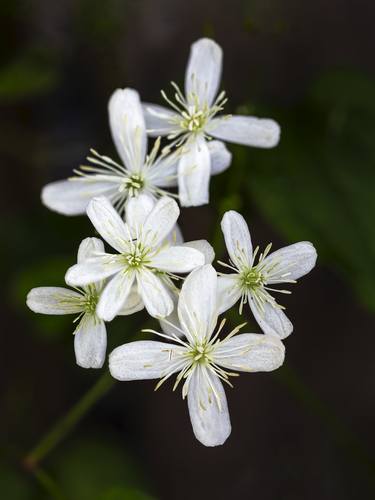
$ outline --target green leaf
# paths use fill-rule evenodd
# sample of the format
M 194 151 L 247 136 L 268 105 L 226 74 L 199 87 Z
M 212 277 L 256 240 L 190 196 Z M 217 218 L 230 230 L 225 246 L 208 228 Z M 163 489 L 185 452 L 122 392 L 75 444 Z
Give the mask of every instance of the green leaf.
M 48 91 L 55 86 L 58 77 L 56 69 L 50 64 L 45 61 L 36 59 L 32 57 L 23 56 L 22 58 L 13 61 L 3 68 L 0 72 L 0 100 L 7 101 L 11 101 L 41 93 Z

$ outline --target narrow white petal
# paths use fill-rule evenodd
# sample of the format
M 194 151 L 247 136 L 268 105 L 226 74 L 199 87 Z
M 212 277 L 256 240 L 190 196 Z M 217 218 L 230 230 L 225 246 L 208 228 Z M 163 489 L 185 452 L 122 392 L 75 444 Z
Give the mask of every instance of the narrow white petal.
M 230 370 L 252 372 L 262 371 L 266 372 L 274 370 L 278 368 L 283 364 L 285 355 L 285 348 L 282 342 L 277 338 L 269 335 L 259 334 L 239 334 L 224 342 L 217 347 L 214 354 L 215 363 Z
M 220 314 L 228 310 L 237 303 L 241 296 L 241 289 L 238 274 L 230 274 L 226 275 L 219 275 L 218 278 L 217 288 L 218 296 L 218 308 Z
M 173 302 L 165 286 L 160 278 L 152 272 L 143 268 L 142 271 L 138 273 L 137 278 L 138 288 L 146 309 L 151 316 L 158 318 L 164 318 L 171 314 L 173 307 Z
M 217 321 L 217 276 L 215 270 L 209 263 L 193 271 L 185 280 L 181 290 L 178 305 L 178 314 L 181 325 L 184 330 L 187 337 L 191 340 L 202 340 L 210 337 Z
M 160 325 L 164 333 L 171 336 L 183 337 L 184 333 L 181 327 L 180 322 L 178 316 L 177 308 L 178 298 L 178 293 L 173 293 L 171 290 L 170 295 L 173 302 L 174 306 L 172 313 L 165 318 L 159 320 Z
M 92 237 L 83 239 L 81 243 L 78 250 L 77 261 L 78 265 L 84 263 L 87 259 L 95 257 L 99 254 L 103 254 L 105 250 L 103 242 L 100 239 Z
M 289 336 L 293 330 L 293 325 L 283 311 L 283 310 L 278 307 L 273 307 L 270 303 L 265 303 L 261 312 L 249 295 L 249 304 L 255 319 L 265 334 L 272 335 L 283 339 Z
M 128 226 L 132 232 L 132 234 L 135 238 L 144 224 L 147 217 L 155 206 L 155 199 L 148 195 L 144 194 L 141 194 L 136 197 L 133 197 L 128 200 L 126 206 L 126 221 Z
M 192 44 L 189 59 L 187 66 L 185 78 L 185 94 L 189 101 L 193 102 L 193 94 L 197 95 L 201 105 L 206 103 L 210 106 L 213 102 L 218 90 L 220 82 L 222 65 L 222 50 L 219 45 L 212 40 L 207 38 L 203 38 Z
M 231 432 L 231 426 L 226 397 L 224 389 L 218 377 L 207 370 L 199 366 L 195 371 L 190 381 L 188 396 L 188 405 L 191 422 L 195 436 L 203 445 L 212 447 L 223 444 L 229 436 Z
M 187 150 L 181 156 L 178 167 L 178 177 L 179 197 L 181 206 L 198 206 L 209 203 L 209 184 L 211 172 L 211 164 L 210 153 L 205 139 L 201 135 L 193 141 L 187 143 L 184 147 Z
M 112 376 L 116 379 L 122 381 L 142 380 L 162 378 L 167 374 L 177 372 L 182 368 L 178 361 L 181 356 L 183 349 L 175 345 L 156 341 L 137 341 L 125 344 L 113 350 L 109 357 L 109 369 Z
M 175 225 L 166 237 L 163 243 L 168 243 L 171 245 L 182 245 L 184 242 L 183 236 L 180 228 L 177 223 Z
M 232 210 L 225 213 L 221 222 L 221 227 L 223 232 L 228 253 L 230 258 L 237 268 L 241 269 L 244 266 L 250 266 L 252 262 L 252 244 L 249 230 L 246 222 L 242 215 Z
M 77 364 L 84 368 L 101 368 L 104 363 L 106 355 L 107 337 L 105 323 L 93 315 L 85 314 L 82 318 L 75 333 L 74 340 L 74 346 Z
M 99 197 L 91 200 L 87 209 L 87 214 L 95 228 L 98 232 L 108 244 L 121 253 L 126 249 L 126 243 L 131 237 L 129 231 L 124 222 L 109 201 L 109 200 L 103 197 Z
M 147 149 L 147 139 L 146 128 L 141 105 L 138 93 L 134 90 L 128 88 L 126 89 L 117 89 L 110 98 L 108 107 L 110 124 L 112 136 L 117 149 L 118 153 L 125 165 L 129 170 L 139 172 L 144 163 Z
M 273 119 L 262 119 L 246 116 L 231 116 L 222 118 L 214 118 L 210 123 L 207 132 L 216 138 L 229 142 L 262 148 L 272 148 L 278 144 L 280 136 L 280 127 Z
M 147 217 L 144 223 L 142 233 L 142 237 L 147 244 L 154 246 L 158 245 L 170 232 L 174 226 L 178 218 L 180 211 L 176 201 L 168 197 L 161 197 L 158 201 Z
M 106 254 L 100 257 L 87 259 L 83 264 L 77 264 L 69 268 L 65 276 L 66 283 L 72 286 L 85 286 L 90 284 L 97 283 L 106 278 L 115 274 L 123 269 L 124 265 L 120 257 L 122 256 Z
M 227 169 L 230 165 L 232 160 L 232 155 L 230 151 L 226 148 L 225 144 L 221 141 L 213 140 L 208 143 L 209 150 L 211 159 L 211 175 L 216 175 L 221 173 Z
M 314 247 L 310 242 L 304 241 L 280 249 L 272 253 L 266 258 L 264 262 L 267 263 L 267 268 L 270 265 L 274 265 L 272 272 L 272 279 L 269 280 L 269 283 L 275 283 L 284 281 L 286 279 L 296 280 L 310 272 L 315 266 L 317 257 L 317 253 Z
M 28 293 L 26 303 L 31 310 L 37 313 L 52 315 L 72 314 L 81 312 L 83 308 L 82 305 L 83 295 L 68 289 L 60 287 L 37 287 L 39 288 L 34 288 Z
M 146 124 L 147 133 L 152 137 L 164 136 L 169 134 L 176 127 L 170 123 L 173 118 L 177 118 L 178 115 L 174 112 L 165 107 L 159 105 L 147 103 L 142 103 L 143 112 Z
M 161 271 L 166 271 L 174 273 L 187 273 L 200 266 L 204 265 L 205 261 L 204 253 L 203 255 L 199 250 L 185 246 L 172 246 L 161 251 L 151 258 L 150 266 Z
M 42 189 L 41 196 L 42 203 L 50 209 L 61 214 L 71 216 L 84 214 L 88 204 L 93 197 L 102 195 L 111 198 L 118 188 L 117 183 L 111 182 L 96 181 L 94 176 L 88 177 L 76 178 L 69 180 L 64 180 L 58 181 L 48 184 Z
M 177 179 L 177 173 L 179 160 L 179 156 L 175 154 L 170 154 L 164 158 L 159 160 L 152 168 L 149 172 L 147 178 L 150 183 L 156 186 L 163 188 L 167 188 L 176 187 L 178 182 Z
M 101 294 L 96 311 L 98 317 L 106 321 L 112 321 L 126 303 L 131 288 L 134 281 L 134 272 L 127 273 L 122 271 L 112 278 L 105 287 Z
M 184 247 L 193 248 L 197 250 L 203 254 L 204 256 L 204 264 L 211 264 L 213 261 L 215 257 L 215 253 L 213 248 L 208 241 L 204 240 L 194 240 L 184 243 L 182 246 Z
M 144 305 L 141 297 L 138 292 L 137 285 L 133 284 L 132 288 L 130 291 L 126 301 L 118 313 L 118 315 L 124 316 L 133 314 L 143 309 Z

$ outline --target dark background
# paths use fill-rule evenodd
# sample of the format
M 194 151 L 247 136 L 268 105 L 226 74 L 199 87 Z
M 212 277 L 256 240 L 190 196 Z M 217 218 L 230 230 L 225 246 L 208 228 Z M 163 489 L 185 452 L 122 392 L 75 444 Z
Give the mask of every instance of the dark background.
M 2 300 L 0 365 L 1 411 L 0 497 L 7 500 L 61 498 L 77 500 L 215 499 L 310 500 L 374 498 L 375 470 L 375 329 L 375 157 L 374 4 L 368 1 L 232 0 L 150 0 L 128 1 L 112 0 L 0 1 L 0 177 Z M 211 206 L 183 210 L 182 223 L 185 239 L 208 238 L 214 245 L 219 259 L 224 249 L 218 221 L 229 207 L 241 211 L 248 220 L 255 241 L 264 246 L 271 240 L 276 247 L 304 239 L 313 241 L 320 255 L 317 268 L 293 288 L 293 294 L 284 300 L 296 329 L 286 341 L 287 363 L 278 373 L 242 375 L 228 393 L 233 430 L 225 445 L 211 450 L 200 445 L 192 435 L 186 404 L 168 383 L 155 393 L 153 382 L 117 383 L 69 435 L 41 462 L 46 479 L 23 466 L 23 457 L 95 382 L 101 373 L 77 368 L 74 359 L 71 317 L 42 317 L 29 312 L 24 304 L 27 291 L 34 286 L 63 285 L 64 270 L 75 261 L 79 240 L 95 233 L 86 217 L 67 218 L 50 212 L 40 204 L 40 189 L 48 182 L 66 177 L 82 162 L 90 147 L 116 158 L 107 122 L 107 100 L 116 87 L 134 86 L 146 101 L 160 102 L 159 90 L 173 80 L 182 83 L 190 44 L 201 36 L 212 36 L 224 49 L 223 87 L 230 98 L 226 111 L 274 117 L 283 127 L 279 148 L 267 151 L 230 146 L 235 158 L 229 171 L 211 180 Z M 128 319 L 116 319 L 109 327 L 109 350 L 135 336 L 146 318 L 140 313 Z M 249 330 L 259 331 L 250 319 Z

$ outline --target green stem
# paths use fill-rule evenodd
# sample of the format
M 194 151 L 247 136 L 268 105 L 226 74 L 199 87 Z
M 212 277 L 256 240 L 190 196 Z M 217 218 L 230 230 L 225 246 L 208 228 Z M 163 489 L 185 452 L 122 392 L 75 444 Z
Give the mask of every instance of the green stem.
M 33 472 L 36 479 L 49 495 L 49 498 L 52 498 L 56 500 L 68 500 L 65 496 L 60 490 L 56 483 L 43 469 L 39 468 L 35 468 Z
M 91 408 L 103 395 L 107 393 L 114 384 L 114 380 L 107 370 L 78 402 L 71 409 L 65 416 L 61 418 L 41 440 L 37 446 L 28 454 L 24 460 L 24 464 L 28 469 L 33 471 L 38 470 L 37 466 L 50 451 L 58 445 L 64 438 L 86 414 Z

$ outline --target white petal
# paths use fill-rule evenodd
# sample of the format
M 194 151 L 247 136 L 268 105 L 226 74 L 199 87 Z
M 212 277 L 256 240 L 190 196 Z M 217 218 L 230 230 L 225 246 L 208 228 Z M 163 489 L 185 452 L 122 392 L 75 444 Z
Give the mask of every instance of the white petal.
M 293 325 L 283 311 L 283 310 L 278 307 L 274 307 L 268 303 L 265 303 L 263 312 L 256 307 L 254 302 L 249 296 L 249 304 L 255 319 L 265 334 L 272 335 L 283 339 L 289 336 L 293 330 Z
M 229 436 L 231 432 L 231 426 L 226 397 L 222 384 L 217 376 L 210 373 L 204 368 L 198 367 L 195 371 L 190 381 L 188 395 L 188 405 L 190 417 L 195 436 L 204 446 L 217 446 L 223 444 Z M 205 370 L 206 376 L 204 375 Z
M 204 256 L 204 264 L 211 264 L 213 261 L 215 257 L 215 253 L 213 248 L 208 241 L 204 240 L 194 240 L 184 243 L 182 246 L 184 247 L 193 248 L 197 250 L 203 254 Z
M 285 277 L 287 279 L 295 280 L 307 274 L 313 269 L 316 263 L 317 253 L 313 245 L 309 242 L 300 242 L 280 249 L 270 254 L 264 261 L 268 265 L 274 262 L 275 266 L 272 272 L 272 278 L 267 282 L 272 283 L 276 283 L 284 281 Z
M 216 175 L 221 173 L 227 169 L 230 165 L 232 160 L 232 153 L 228 150 L 223 142 L 215 140 L 208 142 L 208 144 L 211 160 L 211 175 Z
M 163 188 L 167 188 L 176 187 L 178 182 L 177 179 L 177 173 L 179 160 L 179 156 L 174 154 L 170 154 L 164 158 L 157 161 L 153 166 L 149 172 L 147 178 L 149 182 L 153 185 Z
M 87 214 L 98 233 L 106 240 L 108 244 L 121 253 L 126 249 L 126 243 L 131 237 L 129 231 L 124 222 L 108 200 L 102 196 L 94 199 L 89 203 L 87 210 Z
M 211 172 L 211 162 L 209 150 L 205 138 L 200 136 L 185 145 L 186 152 L 181 155 L 178 167 L 178 177 L 179 197 L 181 206 L 199 206 L 208 203 L 209 197 L 209 184 Z
M 78 313 L 83 309 L 82 305 L 83 295 L 68 289 L 60 287 L 37 287 L 39 288 L 34 288 L 28 293 L 26 302 L 28 307 L 34 312 L 39 313 L 53 315 L 58 315 Z
M 186 335 L 189 340 L 202 340 L 210 337 L 217 321 L 217 276 L 215 270 L 209 263 L 193 271 L 185 280 L 181 290 L 178 305 L 178 314 L 181 325 Z
M 273 119 L 260 119 L 255 117 L 243 116 L 235 116 L 215 118 L 210 122 L 206 132 L 219 139 L 229 142 L 241 144 L 249 146 L 264 148 L 272 148 L 278 144 L 280 136 L 280 127 Z
M 99 282 L 104 279 L 115 274 L 123 269 L 124 265 L 121 259 L 121 256 L 106 254 L 100 257 L 87 259 L 83 264 L 77 264 L 69 268 L 65 276 L 66 283 L 72 286 L 83 286 Z
M 165 243 L 169 243 L 171 245 L 182 245 L 184 242 L 183 236 L 178 224 L 175 224 L 175 225 L 172 230 L 168 234 L 165 239 Z
M 230 258 L 236 267 L 240 269 L 245 266 L 251 266 L 252 260 L 252 244 L 249 230 L 246 222 L 242 215 L 232 210 L 225 213 L 221 222 L 221 226 L 224 236 L 227 250 Z
M 165 286 L 160 278 L 149 270 L 143 269 L 137 276 L 137 280 L 139 292 L 143 300 L 146 309 L 151 316 L 158 318 L 164 318 L 171 314 L 173 307 L 173 302 Z
M 110 98 L 108 107 L 110 124 L 113 140 L 116 146 L 118 153 L 125 165 L 129 170 L 139 172 L 144 163 L 147 149 L 147 139 L 146 128 L 141 105 L 138 93 L 134 90 L 128 88 L 126 89 L 117 89 Z
M 124 316 L 133 314 L 143 309 L 144 305 L 141 297 L 138 292 L 137 286 L 133 285 L 132 289 L 130 291 L 126 301 L 118 313 L 118 315 Z
M 155 246 L 163 240 L 170 232 L 174 226 L 178 218 L 180 211 L 176 201 L 168 197 L 161 197 L 145 220 L 143 227 L 142 236 L 149 245 Z
M 85 213 L 88 204 L 93 197 L 103 195 L 110 198 L 117 189 L 117 184 L 112 182 L 95 181 L 95 176 L 81 178 L 76 178 L 69 180 L 63 180 L 51 183 L 45 186 L 42 190 L 41 197 L 42 203 L 50 209 L 64 215 L 80 215 Z
M 178 293 L 172 293 L 171 291 L 170 295 L 173 302 L 174 306 L 172 313 L 165 318 L 159 320 L 160 325 L 164 333 L 171 336 L 175 336 L 179 338 L 184 336 L 184 333 L 181 327 L 180 322 L 178 316 L 177 308 L 178 298 Z
M 217 285 L 218 299 L 218 306 L 220 314 L 226 311 L 232 307 L 240 299 L 241 295 L 241 289 L 238 274 L 230 274 L 226 275 L 219 275 Z
M 173 373 L 181 369 L 181 365 L 178 358 L 180 357 L 182 349 L 172 344 L 155 341 L 138 341 L 125 344 L 113 350 L 109 357 L 109 369 L 112 376 L 116 379 L 122 381 L 142 380 L 162 378 L 168 373 Z
M 217 347 L 214 354 L 215 363 L 230 370 L 253 372 L 261 371 L 266 372 L 274 370 L 280 367 L 283 363 L 285 355 L 285 348 L 282 342 L 277 338 L 272 336 L 261 334 L 239 334 L 224 342 Z
M 189 101 L 193 102 L 193 94 L 198 95 L 201 106 L 206 103 L 209 107 L 213 102 L 218 90 L 221 76 L 222 60 L 222 50 L 218 44 L 207 38 L 203 38 L 192 44 L 185 77 L 185 94 Z
M 155 199 L 148 195 L 144 194 L 140 194 L 139 196 L 130 198 L 127 202 L 126 207 L 126 221 L 129 227 L 132 232 L 133 237 L 136 237 L 140 229 L 144 224 L 147 217 L 150 213 L 155 205 Z
M 126 303 L 131 288 L 135 278 L 134 273 L 119 272 L 118 274 L 111 279 L 102 292 L 96 310 L 98 317 L 106 321 L 112 321 Z
M 95 257 L 99 254 L 103 254 L 105 250 L 103 242 L 100 239 L 92 237 L 83 239 L 81 243 L 78 250 L 77 261 L 78 264 L 84 263 L 87 259 Z
M 165 107 L 158 105 L 147 103 L 143 103 L 142 106 L 148 135 L 152 137 L 164 136 L 169 134 L 176 126 L 171 124 L 170 120 L 179 116 L 174 112 Z
M 74 346 L 77 364 L 84 368 L 101 368 L 104 363 L 106 355 L 107 337 L 106 328 L 104 322 L 100 320 L 94 315 L 84 314 L 75 333 L 74 340 Z
M 204 265 L 205 257 L 200 251 L 193 248 L 190 248 L 185 245 L 183 246 L 172 246 L 161 251 L 151 258 L 150 266 L 161 271 L 166 271 L 174 273 L 186 273 L 191 271 L 197 267 Z

